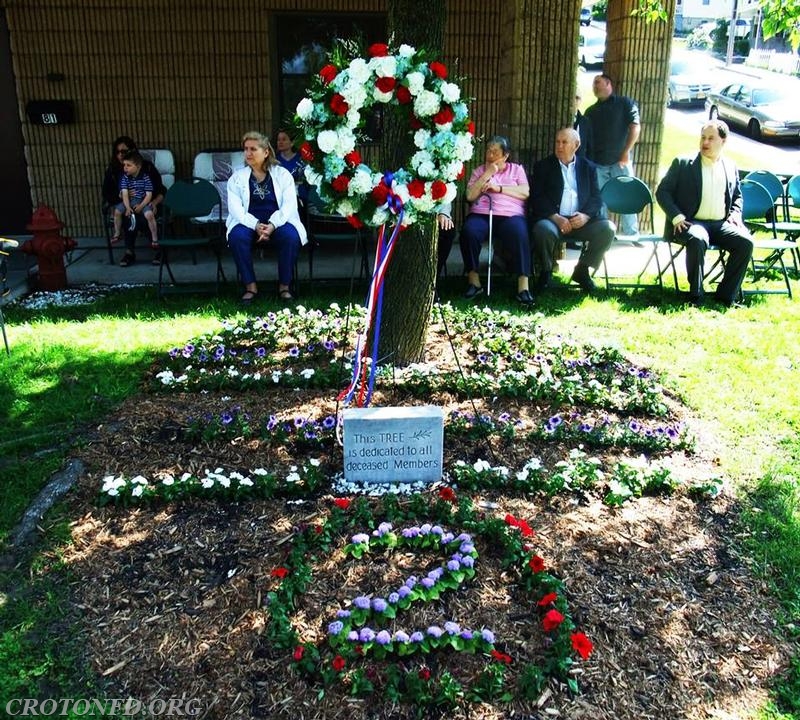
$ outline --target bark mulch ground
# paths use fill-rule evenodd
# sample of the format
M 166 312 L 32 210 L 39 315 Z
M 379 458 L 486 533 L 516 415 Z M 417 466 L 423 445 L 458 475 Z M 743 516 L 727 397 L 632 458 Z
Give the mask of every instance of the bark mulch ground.
M 88 658 L 113 697 L 199 698 L 204 718 L 376 718 L 439 717 L 439 711 L 391 705 L 385 697 L 352 698 L 338 685 L 321 696 L 291 669 L 291 654 L 276 652 L 265 639 L 268 616 L 266 597 L 278 580 L 269 573 L 283 562 L 293 527 L 324 517 L 332 501 L 328 494 L 295 505 L 279 500 L 228 503 L 196 501 L 145 508 L 97 507 L 94 503 L 103 475 L 199 472 L 206 468 L 248 469 L 295 461 L 258 439 L 188 443 L 181 430 L 189 417 L 238 404 L 255 418 L 273 412 L 321 417 L 335 409 L 334 400 L 311 391 L 274 391 L 262 395 L 201 394 L 145 395 L 131 399 L 89 435 L 79 454 L 88 469 L 73 497 L 73 542 L 65 556 L 76 580 L 71 593 L 82 615 Z M 474 496 L 489 512 L 525 518 L 534 529 L 536 550 L 565 582 L 575 623 L 595 642 L 589 661 L 575 663 L 582 694 L 572 697 L 565 685 L 552 681 L 537 700 L 465 706 L 442 714 L 452 718 L 572 718 L 613 719 L 742 718 L 765 700 L 771 679 L 785 666 L 789 653 L 776 633 L 776 605 L 737 551 L 737 507 L 726 491 L 712 500 L 694 501 L 685 494 L 641 498 L 616 509 L 606 506 L 598 496 L 514 497 L 488 492 Z M 498 564 L 491 562 L 492 548 L 478 546 L 483 562 L 474 581 L 444 604 L 431 603 L 408 617 L 417 625 L 443 620 L 448 612 L 470 627 L 492 627 L 503 650 L 515 658 L 535 657 L 542 641 L 537 622 Z M 313 584 L 293 619 L 304 640 L 321 639 L 333 610 L 368 587 L 389 588 L 414 560 L 398 556 L 382 563 L 360 563 L 336 553 L 315 559 Z M 564 448 L 519 441 L 492 441 L 495 459 L 514 468 L 530 457 L 564 456 Z M 716 473 L 714 450 L 695 454 L 677 453 L 669 460 L 680 477 L 710 477 Z M 444 461 L 492 459 L 485 443 L 448 443 Z M 546 417 L 549 410 L 514 400 L 503 405 L 511 414 Z M 690 424 L 706 449 L 706 431 L 673 402 L 672 415 Z M 341 450 L 330 448 L 310 454 L 341 468 Z M 427 399 L 449 409 L 472 409 L 445 395 Z M 458 656 L 454 663 L 466 675 L 478 658 Z M 388 392 L 373 401 L 376 405 L 408 402 Z M 497 404 L 478 404 L 497 413 Z

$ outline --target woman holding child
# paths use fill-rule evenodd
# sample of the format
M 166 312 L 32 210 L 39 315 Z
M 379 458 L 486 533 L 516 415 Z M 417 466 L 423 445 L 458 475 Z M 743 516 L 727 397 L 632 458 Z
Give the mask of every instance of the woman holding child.
M 249 305 L 258 295 L 252 253 L 252 245 L 273 245 L 278 253 L 278 266 L 279 298 L 290 302 L 293 298 L 290 288 L 294 268 L 300 247 L 307 242 L 307 235 L 298 213 L 297 196 L 293 176 L 279 164 L 268 138 L 258 132 L 250 131 L 242 139 L 246 167 L 234 172 L 227 184 L 228 209 L 227 228 L 228 243 L 245 289 L 241 302 Z

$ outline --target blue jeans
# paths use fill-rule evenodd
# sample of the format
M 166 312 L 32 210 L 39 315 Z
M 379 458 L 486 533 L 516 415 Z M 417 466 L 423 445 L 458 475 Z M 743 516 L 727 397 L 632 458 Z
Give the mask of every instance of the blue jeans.
M 287 223 L 274 230 L 267 245 L 276 249 L 278 254 L 278 274 L 279 284 L 287 286 L 291 284 L 294 268 L 301 244 L 300 238 L 296 229 L 291 224 Z M 228 243 L 241 280 L 245 285 L 256 282 L 252 253 L 252 249 L 258 234 L 244 225 L 238 224 L 230 230 L 228 237 Z
M 633 176 L 634 172 L 632 163 L 622 167 L 618 162 L 608 166 L 596 165 L 598 185 L 601 191 L 606 182 L 615 177 Z M 620 224 L 619 235 L 638 235 L 639 231 L 638 226 L 638 216 L 634 214 L 628 215 L 620 215 Z

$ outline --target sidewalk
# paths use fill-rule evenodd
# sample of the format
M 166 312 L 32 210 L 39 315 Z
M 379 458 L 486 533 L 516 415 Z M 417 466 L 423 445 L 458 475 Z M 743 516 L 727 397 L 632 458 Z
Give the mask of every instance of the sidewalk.
M 152 251 L 148 248 L 137 248 L 137 263 L 128 267 L 121 267 L 117 264 L 122 255 L 122 249 L 114 249 L 114 264 L 110 264 L 104 238 L 79 238 L 77 248 L 67 257 L 66 273 L 68 286 L 72 288 L 90 284 L 132 284 L 157 285 L 159 267 L 151 265 Z M 215 278 L 215 261 L 212 253 L 201 250 L 197 254 L 195 265 L 189 251 L 173 252 L 170 257 L 174 275 L 179 283 L 213 283 Z M 626 282 L 633 282 L 642 269 L 651 251 L 651 247 L 636 248 L 626 243 L 615 243 L 606 255 L 609 275 L 614 278 L 624 277 Z M 8 284 L 11 291 L 7 301 L 23 296 L 33 290 L 37 259 L 17 249 L 11 251 L 8 260 Z M 349 280 L 353 269 L 353 254 L 332 250 L 317 249 L 314 256 L 314 280 L 328 279 Z M 273 255 L 263 259 L 255 258 L 256 273 L 261 282 L 267 284 L 276 282 L 276 264 Z M 236 294 L 236 270 L 231 255 L 226 252 L 223 256 L 223 267 L 227 281 L 221 292 Z M 448 277 L 459 277 L 463 269 L 459 248 L 455 244 L 447 262 Z M 298 267 L 298 277 L 303 293 L 308 285 L 309 272 L 307 252 L 301 251 Z M 566 258 L 559 261 L 560 275 L 568 279 L 579 253 L 575 250 L 567 250 Z M 659 252 L 662 269 L 668 258 L 665 244 Z M 602 287 L 602 269 L 595 278 Z M 356 258 L 355 271 L 357 278 L 360 258 Z M 647 272 L 655 275 L 655 261 Z M 27 237 L 14 236 L 21 244 Z M 374 248 L 369 255 L 371 263 L 374 259 Z M 484 249 L 484 261 L 488 252 Z

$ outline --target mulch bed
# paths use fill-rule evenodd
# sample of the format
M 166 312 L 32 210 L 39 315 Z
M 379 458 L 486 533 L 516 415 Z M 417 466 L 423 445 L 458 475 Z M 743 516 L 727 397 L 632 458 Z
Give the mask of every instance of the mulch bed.
M 146 394 L 129 400 L 91 434 L 78 453 L 88 469 L 73 497 L 73 541 L 64 558 L 77 579 L 71 593 L 82 614 L 88 658 L 112 697 L 199 698 L 204 718 L 384 718 L 439 717 L 438 710 L 418 715 L 416 707 L 393 706 L 378 694 L 368 699 L 349 698 L 341 685 L 327 689 L 323 697 L 290 669 L 292 655 L 272 649 L 264 638 L 268 615 L 266 596 L 278 581 L 269 573 L 284 560 L 293 528 L 326 517 L 332 497 L 310 498 L 300 505 L 278 500 L 225 503 L 198 501 L 144 508 L 97 507 L 94 502 L 104 475 L 200 472 L 207 467 L 246 470 L 295 460 L 257 439 L 191 443 L 181 436 L 188 417 L 238 404 L 255 418 L 273 412 L 320 417 L 336 410 L 334 398 L 310 391 L 270 391 L 259 394 Z M 697 502 L 684 495 L 640 498 L 614 510 L 596 496 L 514 497 L 488 492 L 474 496 L 488 512 L 525 518 L 535 530 L 535 549 L 565 582 L 575 624 L 595 642 L 594 654 L 574 670 L 583 694 L 572 697 L 565 685 L 552 681 L 538 700 L 468 706 L 442 714 L 450 718 L 564 718 L 621 719 L 739 718 L 764 701 L 771 678 L 787 663 L 788 649 L 776 635 L 776 605 L 736 551 L 736 504 L 725 491 L 715 499 Z M 491 626 L 498 638 L 498 647 L 516 659 L 535 658 L 543 642 L 538 622 L 493 558 L 493 548 L 480 546 L 480 572 L 466 588 L 413 613 L 415 624 L 445 620 L 448 613 L 472 627 Z M 316 559 L 313 584 L 294 619 L 303 640 L 321 639 L 335 609 L 365 588 L 389 588 L 415 560 L 399 556 L 374 564 L 357 563 L 338 552 Z M 494 459 L 515 469 L 533 455 L 546 462 L 565 455 L 565 447 L 494 439 L 490 452 L 485 443 L 452 442 L 445 447 L 445 466 L 456 460 Z M 713 455 L 679 453 L 669 459 L 679 477 L 711 477 L 717 473 Z M 545 418 L 552 409 L 504 400 L 502 408 L 516 416 Z M 472 412 L 472 406 L 444 395 L 426 399 L 445 408 Z M 708 433 L 672 401 L 672 414 L 690 424 L 702 440 Z M 410 399 L 387 391 L 372 401 L 376 405 L 404 404 Z M 341 468 L 340 448 L 310 454 Z M 459 656 L 456 664 L 468 675 L 479 658 Z M 500 412 L 494 403 L 476 405 Z

